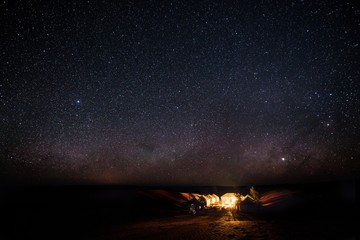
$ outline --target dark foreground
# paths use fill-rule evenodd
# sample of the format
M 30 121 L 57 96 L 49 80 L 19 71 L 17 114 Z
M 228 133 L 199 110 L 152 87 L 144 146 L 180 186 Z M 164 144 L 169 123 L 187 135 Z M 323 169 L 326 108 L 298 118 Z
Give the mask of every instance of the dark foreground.
M 263 219 L 239 212 L 223 211 L 212 210 L 195 216 L 183 215 L 176 216 L 163 219 L 152 220 L 121 226 L 115 227 L 100 237 L 103 239 L 220 239 L 297 239 L 355 239 L 354 231 L 353 234 L 351 228 L 343 219 L 331 219 L 327 220 L 321 219 L 313 220 L 298 219 L 289 221 L 289 219 Z
M 244 206 L 238 211 L 211 209 L 199 211 L 194 215 L 190 215 L 185 204 L 180 204 L 165 198 L 158 198 L 153 195 L 138 194 L 145 191 L 151 191 L 156 188 L 107 186 L 85 187 L 19 187 L 9 186 L 0 188 L 1 204 L 0 208 L 2 220 L 0 235 L 0 239 L 358 239 L 355 229 L 356 182 L 341 182 L 306 185 L 268 186 L 258 188 L 260 193 L 281 189 L 289 189 L 295 193 L 290 199 L 268 207 Z M 161 189 L 167 192 L 185 192 L 214 193 L 220 195 L 226 192 L 237 192 L 246 193 L 249 188 L 199 187 L 174 187 Z

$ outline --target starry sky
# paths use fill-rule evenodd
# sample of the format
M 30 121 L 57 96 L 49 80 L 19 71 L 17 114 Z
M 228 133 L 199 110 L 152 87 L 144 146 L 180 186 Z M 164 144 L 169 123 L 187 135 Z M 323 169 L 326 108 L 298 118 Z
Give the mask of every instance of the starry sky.
M 305 0 L 277 1 L 164 1 L 157 0 L 139 1 L 55 1 L 36 0 L 32 1 L 1 1 L 0 6 L 0 73 L 0 179 L 4 182 L 95 184 L 234 185 L 303 182 L 351 178 L 359 174 L 360 110 L 359 84 L 360 70 L 360 9 L 356 1 L 310 1 Z

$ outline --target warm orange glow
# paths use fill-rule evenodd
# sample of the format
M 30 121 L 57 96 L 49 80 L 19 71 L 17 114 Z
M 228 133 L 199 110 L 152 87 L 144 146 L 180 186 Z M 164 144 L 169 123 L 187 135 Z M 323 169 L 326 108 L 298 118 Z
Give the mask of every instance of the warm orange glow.
M 236 193 L 227 193 L 222 196 L 221 197 L 221 206 L 226 209 L 229 208 L 235 208 L 236 205 L 238 201 L 238 199 L 235 194 Z

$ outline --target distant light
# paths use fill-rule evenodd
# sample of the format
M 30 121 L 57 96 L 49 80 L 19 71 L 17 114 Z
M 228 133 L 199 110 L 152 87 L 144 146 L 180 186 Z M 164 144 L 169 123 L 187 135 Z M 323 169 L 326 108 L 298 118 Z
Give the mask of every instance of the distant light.
M 283 157 L 280 159 L 283 161 L 285 161 L 285 158 Z
M 76 100 L 76 103 L 79 104 L 80 104 L 81 101 L 80 100 Z

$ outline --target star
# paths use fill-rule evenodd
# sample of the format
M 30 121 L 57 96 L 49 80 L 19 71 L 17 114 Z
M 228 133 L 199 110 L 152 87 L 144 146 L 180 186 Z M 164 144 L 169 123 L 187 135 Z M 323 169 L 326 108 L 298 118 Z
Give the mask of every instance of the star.
M 357 156 L 352 159 L 348 157 L 357 154 L 359 125 L 358 92 L 358 44 L 357 33 L 359 17 L 351 2 L 344 4 L 339 1 L 302 1 L 303 7 L 295 8 L 279 1 L 275 8 L 265 1 L 260 15 L 256 4 L 217 4 L 213 0 L 205 7 L 194 8 L 193 4 L 154 0 L 154 4 L 138 1 L 124 0 L 119 3 L 80 3 L 63 5 L 57 1 L 38 0 L 45 4 L 26 4 L 21 1 L 14 7 L 6 0 L 3 5 L 13 11 L 0 15 L 1 28 L 0 54 L 5 64 L 0 66 L 2 75 L 0 87 L 0 154 L 0 162 L 9 166 L 0 166 L 0 177 L 5 169 L 16 180 L 20 172 L 40 180 L 47 177 L 77 179 L 83 177 L 92 182 L 116 179 L 121 184 L 153 182 L 171 184 L 191 183 L 212 184 L 224 184 L 225 179 L 234 179 L 234 184 L 255 181 L 289 181 L 293 178 L 304 179 L 309 169 L 327 178 L 327 173 L 342 174 L 354 173 Z M 271 170 L 280 166 L 295 173 L 281 179 Z M 39 21 L 29 21 L 30 16 L 39 16 Z M 271 165 L 263 172 L 258 171 L 263 165 Z M 330 19 L 325 12 L 333 12 Z M 343 22 L 347 23 L 345 36 Z M 26 164 L 31 161 L 31 170 Z

